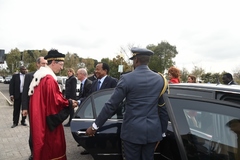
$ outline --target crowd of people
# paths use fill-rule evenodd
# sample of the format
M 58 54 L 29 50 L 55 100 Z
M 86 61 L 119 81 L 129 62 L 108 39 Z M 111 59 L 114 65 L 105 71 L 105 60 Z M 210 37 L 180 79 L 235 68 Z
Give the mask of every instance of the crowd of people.
M 169 81 L 161 74 L 155 72 L 149 69 L 148 65 L 150 58 L 154 53 L 150 50 L 143 48 L 137 48 L 133 47 L 131 51 L 133 55 L 130 59 L 133 63 L 134 71 L 121 75 L 119 80 L 109 75 L 110 68 L 108 64 L 101 62 L 96 65 L 93 76 L 89 77 L 86 68 L 79 68 L 76 73 L 71 67 L 67 71 L 67 75 L 65 95 L 63 96 L 58 86 L 56 74 L 60 72 L 64 66 L 65 55 L 52 48 L 45 57 L 39 57 L 36 62 L 37 71 L 26 73 L 26 67 L 20 66 L 20 73 L 14 74 L 10 84 L 9 91 L 11 100 L 14 101 L 13 118 L 13 123 L 12 128 L 17 127 L 19 122 L 21 107 L 22 105 L 22 114 L 21 125 L 26 126 L 25 120 L 28 115 L 29 119 L 30 130 L 29 139 L 29 145 L 31 153 L 29 160 L 55 159 L 62 160 L 66 160 L 66 144 L 62 122 L 69 117 L 68 122 L 63 126 L 69 127 L 74 114 L 74 108 L 78 106 L 92 93 L 102 89 L 111 88 L 116 88 L 110 98 L 105 104 L 102 110 L 95 121 L 86 131 L 87 136 L 93 136 L 96 132 L 117 109 L 120 103 L 125 99 L 126 101 L 126 111 L 123 120 L 121 135 L 124 151 L 123 155 L 125 159 L 131 160 L 134 159 L 153 159 L 154 154 L 154 150 L 164 136 L 167 129 L 168 117 L 164 101 L 162 96 L 167 90 L 168 83 L 181 83 L 180 78 L 181 74 L 179 69 L 173 66 L 168 69 L 168 73 Z M 227 73 L 223 75 L 223 82 L 228 85 L 235 84 L 231 74 Z M 189 74 L 187 83 L 196 83 L 196 76 Z M 78 97 L 76 94 L 77 79 L 81 82 Z M 88 151 L 84 150 L 81 154 L 88 154 Z

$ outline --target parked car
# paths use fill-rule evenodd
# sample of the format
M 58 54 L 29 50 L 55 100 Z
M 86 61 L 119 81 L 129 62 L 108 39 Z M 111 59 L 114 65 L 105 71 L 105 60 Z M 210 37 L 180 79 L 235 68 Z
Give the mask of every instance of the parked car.
M 12 78 L 12 76 L 9 76 L 5 77 L 4 85 L 5 84 L 10 84 L 10 82 Z
M 66 79 L 69 77 L 65 76 L 57 76 L 57 80 L 59 87 L 61 90 L 63 94 L 64 96 L 65 94 L 65 85 Z
M 65 94 L 65 87 L 66 89 L 65 84 L 68 77 L 66 76 L 57 76 L 57 81 L 60 88 L 64 96 Z M 76 90 L 76 94 L 77 98 L 78 98 L 80 90 L 80 87 L 81 81 L 77 80 Z
M 0 83 L 4 83 L 5 80 L 4 79 L 1 75 L 0 77 Z
M 234 126 L 231 122 L 240 122 L 240 86 L 234 85 L 198 84 L 181 83 L 179 84 L 170 84 L 169 89 L 169 94 L 164 94 L 164 98 L 170 119 L 166 136 L 159 144 L 157 149 L 155 152 L 155 159 L 172 160 L 182 160 L 211 159 L 222 160 L 231 159 L 235 160 L 238 155 L 239 157 L 238 148 L 239 141 L 238 138 L 240 133 L 238 124 L 237 131 L 234 131 Z M 71 131 L 73 136 L 77 143 L 90 152 L 90 153 L 95 160 L 107 159 L 122 160 L 121 140 L 120 136 L 122 120 L 124 112 L 124 102 L 119 106 L 119 110 L 99 129 L 94 137 L 89 137 L 85 135 L 86 129 L 92 124 L 104 105 L 104 104 L 110 97 L 114 89 L 107 89 L 105 90 L 100 90 L 90 95 L 81 105 L 76 112 L 71 124 Z

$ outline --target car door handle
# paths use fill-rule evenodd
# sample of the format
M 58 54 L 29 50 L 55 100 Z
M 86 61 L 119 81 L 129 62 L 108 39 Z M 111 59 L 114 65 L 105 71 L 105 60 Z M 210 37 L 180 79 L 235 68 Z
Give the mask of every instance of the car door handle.
M 86 135 L 86 131 L 77 131 L 78 136 L 79 135 L 83 134 Z
M 77 134 L 80 136 L 84 136 L 89 137 L 86 135 L 86 131 L 77 131 Z M 99 132 L 96 132 L 97 135 Z

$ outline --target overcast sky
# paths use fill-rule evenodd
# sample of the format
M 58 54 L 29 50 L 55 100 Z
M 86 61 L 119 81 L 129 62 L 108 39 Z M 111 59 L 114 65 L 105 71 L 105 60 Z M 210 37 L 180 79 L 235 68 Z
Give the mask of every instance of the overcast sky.
M 99 60 L 107 57 L 112 58 L 119 54 L 121 46 L 125 47 L 129 44 L 134 44 L 137 46 L 145 47 L 150 44 L 156 45 L 162 41 L 167 41 L 172 45 L 177 47 L 178 54 L 175 59 L 176 66 L 181 69 L 185 67 L 190 73 L 194 66 L 202 67 L 207 72 L 219 72 L 226 71 L 232 73 L 237 69 L 240 70 L 240 24 L 239 20 L 240 10 L 238 1 L 212 0 L 170 0 L 168 1 L 158 0 L 56 0 L 0 0 L 0 49 L 5 49 L 6 54 L 12 49 L 17 48 L 21 51 L 29 49 L 44 49 L 48 50 L 54 48 L 65 54 L 68 52 L 73 53 L 78 53 L 79 56 L 85 58 L 89 57 Z

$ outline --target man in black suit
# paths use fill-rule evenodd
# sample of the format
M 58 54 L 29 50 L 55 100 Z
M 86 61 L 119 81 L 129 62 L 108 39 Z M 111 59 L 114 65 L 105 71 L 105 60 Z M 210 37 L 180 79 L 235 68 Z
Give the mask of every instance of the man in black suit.
M 90 90 L 88 94 L 85 98 L 92 93 L 99 90 L 104 89 L 111 88 L 115 88 L 117 84 L 118 80 L 117 79 L 110 76 L 108 76 L 109 71 L 110 69 L 108 64 L 104 63 L 98 63 L 96 66 L 95 71 L 96 72 L 94 72 L 97 79 L 92 82 L 92 85 Z M 82 155 L 87 154 L 88 154 L 88 151 L 84 150 L 85 151 L 81 152 Z
M 108 65 L 109 64 L 103 63 L 98 63 L 96 66 L 95 70 L 95 74 L 97 78 L 97 80 L 93 81 L 92 86 L 90 92 L 90 94 L 96 91 L 101 89 L 114 88 L 116 87 L 118 81 L 117 79 L 110 76 L 108 76 L 109 71 L 110 69 Z
M 75 71 L 71 68 L 69 68 L 68 71 L 68 78 L 65 83 L 66 88 L 65 91 L 65 95 L 67 99 L 72 99 L 76 100 L 76 92 L 77 80 L 75 76 Z M 69 110 L 70 108 L 70 115 L 68 123 L 63 126 L 68 127 L 69 127 L 73 116 L 74 114 L 74 108 L 70 107 Z
M 25 75 L 26 71 L 26 67 L 25 66 L 21 66 L 20 69 L 20 73 L 16 74 L 13 75 L 11 80 L 10 83 L 9 91 L 10 93 L 10 100 L 14 102 L 13 117 L 13 125 L 10 127 L 12 128 L 16 127 L 18 125 L 19 121 L 20 112 L 22 101 L 22 95 L 24 83 Z M 21 125 L 26 126 L 25 120 L 26 118 L 27 117 L 22 115 Z
M 92 81 L 87 78 L 88 76 L 87 70 L 83 68 L 79 68 L 81 69 L 78 69 L 77 73 L 77 77 L 79 81 L 80 79 L 81 83 L 79 94 L 79 98 L 78 101 L 79 105 L 89 94 L 89 90 L 90 91 L 92 85 Z
M 224 84 L 229 85 L 237 85 L 236 81 L 235 83 L 232 76 L 232 74 L 228 73 L 224 73 L 226 74 L 223 74 L 222 80 Z
M 24 85 L 23 89 L 22 98 L 22 112 L 23 116 L 27 116 L 28 115 L 29 107 L 29 95 L 28 97 L 29 86 L 33 78 L 33 76 L 35 72 L 36 71 L 32 72 L 31 72 L 25 75 Z M 36 65 L 38 70 L 41 67 L 45 67 L 47 64 L 47 60 L 44 59 L 44 57 L 39 57 L 38 59 L 37 57 Z M 32 140 L 31 133 L 30 131 L 29 138 L 29 145 L 31 152 L 31 156 L 30 154 L 29 160 L 32 160 L 33 159 L 32 154 Z M 30 126 L 31 128 L 31 125 Z

